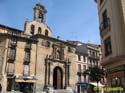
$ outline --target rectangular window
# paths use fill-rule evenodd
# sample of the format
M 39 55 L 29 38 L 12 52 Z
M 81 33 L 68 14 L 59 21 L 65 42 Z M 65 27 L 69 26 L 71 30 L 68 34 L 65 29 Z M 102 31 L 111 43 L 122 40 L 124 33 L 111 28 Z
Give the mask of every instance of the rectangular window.
M 92 67 L 92 60 L 90 58 L 90 67 Z
M 14 63 L 8 63 L 8 67 L 7 72 L 8 75 L 13 75 L 14 73 Z
M 13 32 L 11 33 L 12 35 L 10 39 L 11 40 L 11 44 L 12 46 L 16 46 L 17 44 L 17 33 Z
M 10 59 L 15 60 L 16 52 L 16 48 L 10 48 L 10 52 L 9 57 Z
M 83 65 L 83 69 L 85 72 L 86 68 L 86 65 Z
M 111 41 L 111 37 L 108 37 L 108 38 L 104 40 L 104 44 L 105 52 L 105 56 L 107 56 L 111 54 L 112 52 Z
M 110 27 L 110 20 L 107 15 L 107 10 L 105 10 L 102 14 L 102 23 L 100 25 L 100 31 L 102 31 L 108 27 Z
M 107 10 L 105 10 L 102 15 L 103 19 L 103 28 L 105 29 L 107 26 Z
M 92 55 L 92 57 L 95 57 L 95 52 L 93 50 Z
M 96 62 L 97 61 L 93 60 L 93 66 L 96 66 Z
M 82 65 L 78 64 L 78 72 L 81 72 L 81 66 Z
M 26 51 L 25 54 L 25 62 L 30 62 L 30 51 Z
M 98 57 L 98 53 L 96 51 L 96 57 Z
M 26 65 L 25 63 L 24 68 L 24 75 L 27 76 L 29 75 L 29 65 Z
M 86 61 L 86 56 L 83 56 L 83 59 L 85 63 Z
M 78 61 L 81 61 L 81 57 L 82 56 L 78 55 Z
M 11 45 L 16 46 L 17 44 L 17 38 L 13 36 L 11 38 Z

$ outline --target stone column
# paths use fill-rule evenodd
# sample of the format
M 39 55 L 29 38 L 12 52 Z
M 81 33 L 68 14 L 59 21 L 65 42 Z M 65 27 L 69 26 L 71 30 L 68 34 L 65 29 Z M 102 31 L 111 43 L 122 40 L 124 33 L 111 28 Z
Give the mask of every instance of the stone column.
M 47 76 L 48 64 L 47 59 L 45 59 L 45 81 L 44 88 L 48 87 L 47 86 Z
M 37 21 L 38 21 L 39 14 L 39 10 L 36 8 L 34 8 L 34 20 Z
M 65 63 L 65 89 L 67 86 L 67 63 Z
M 50 87 L 53 87 L 53 71 L 54 67 L 52 62 L 50 62 L 50 79 L 49 77 L 50 83 L 49 81 Z
M 48 85 L 50 85 L 50 71 L 51 67 L 50 64 L 51 64 L 49 60 L 48 65 Z
M 70 64 L 67 65 L 68 73 L 68 87 L 70 84 Z
M 42 22 L 45 23 L 46 21 L 46 14 L 44 12 L 42 15 Z

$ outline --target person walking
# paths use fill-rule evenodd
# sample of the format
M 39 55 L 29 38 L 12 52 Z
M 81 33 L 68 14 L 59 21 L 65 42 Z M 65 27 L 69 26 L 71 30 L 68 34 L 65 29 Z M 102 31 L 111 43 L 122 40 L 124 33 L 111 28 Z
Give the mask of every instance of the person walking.
M 1 93 L 2 89 L 2 85 L 0 83 L 0 93 Z

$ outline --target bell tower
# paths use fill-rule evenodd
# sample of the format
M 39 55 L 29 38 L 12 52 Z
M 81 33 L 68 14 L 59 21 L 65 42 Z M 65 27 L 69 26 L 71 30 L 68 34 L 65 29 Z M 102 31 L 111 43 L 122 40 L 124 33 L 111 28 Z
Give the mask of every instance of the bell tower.
M 24 34 L 30 36 L 37 35 L 35 34 L 43 35 L 49 37 L 47 36 L 51 37 L 52 33 L 50 28 L 46 23 L 46 14 L 47 12 L 44 6 L 39 3 L 35 5 L 34 10 L 34 16 L 33 21 L 28 21 L 28 19 L 25 23 L 24 28 Z
M 36 6 L 34 8 L 34 21 L 37 21 L 45 23 L 46 19 L 46 14 L 47 12 L 44 6 L 40 4 L 36 4 Z

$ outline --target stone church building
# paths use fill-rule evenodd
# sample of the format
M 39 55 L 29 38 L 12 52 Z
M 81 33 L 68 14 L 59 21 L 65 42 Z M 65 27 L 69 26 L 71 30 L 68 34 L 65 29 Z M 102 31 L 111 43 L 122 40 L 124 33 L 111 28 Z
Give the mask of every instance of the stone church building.
M 44 91 L 49 87 L 55 89 L 65 89 L 70 86 L 73 90 L 75 88 L 76 78 L 76 74 L 77 74 L 75 65 L 75 48 L 76 46 L 69 43 L 65 41 L 60 40 L 58 36 L 58 38 L 53 38 L 52 35 L 52 31 L 48 25 L 46 23 L 46 14 L 47 12 L 44 6 L 40 4 L 36 4 L 34 8 L 34 20 L 30 22 L 31 21 L 26 21 L 24 27 L 24 31 L 14 28 L 3 25 L 0 25 L 0 79 L 2 87 L 2 93 L 12 92 L 19 93 L 35 93 Z

